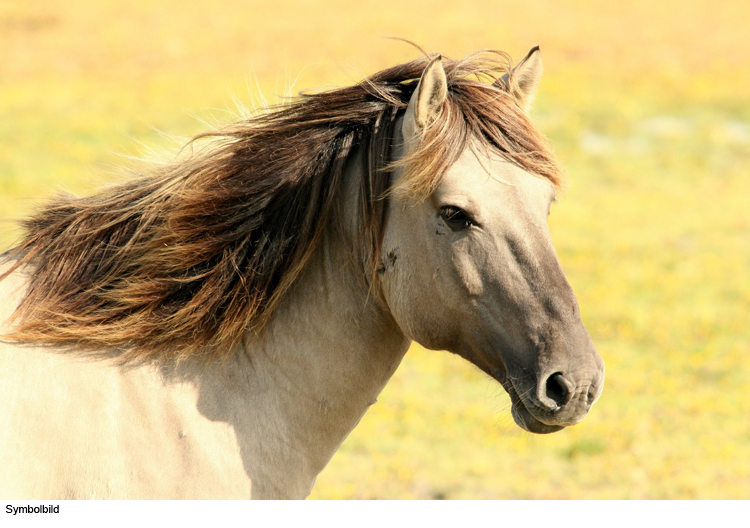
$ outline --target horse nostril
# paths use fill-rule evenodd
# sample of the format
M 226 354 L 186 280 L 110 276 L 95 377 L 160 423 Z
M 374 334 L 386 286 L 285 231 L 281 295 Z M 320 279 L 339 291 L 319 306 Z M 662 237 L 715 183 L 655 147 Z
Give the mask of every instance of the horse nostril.
M 551 375 L 547 380 L 545 389 L 545 393 L 548 398 L 555 402 L 558 407 L 565 405 L 570 400 L 571 395 L 562 373 L 558 372 Z

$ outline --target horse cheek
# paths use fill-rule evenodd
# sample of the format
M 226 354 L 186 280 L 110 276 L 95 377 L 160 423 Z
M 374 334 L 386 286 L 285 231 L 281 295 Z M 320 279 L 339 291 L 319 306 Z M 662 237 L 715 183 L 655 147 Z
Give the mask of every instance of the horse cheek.
M 486 259 L 482 258 L 481 252 L 476 251 L 472 251 L 468 244 L 464 244 L 465 247 L 458 247 L 452 258 L 452 262 L 453 282 L 456 282 L 458 286 L 456 294 L 458 299 L 463 299 L 464 303 L 481 298 L 485 292 L 484 281 L 481 270 L 483 269 Z
M 425 258 L 412 258 L 400 252 L 398 259 L 387 266 L 381 277 L 384 296 L 390 312 L 406 338 L 415 341 L 426 348 L 440 350 L 441 348 L 439 307 L 436 307 L 436 302 L 435 288 L 431 271 L 425 264 Z

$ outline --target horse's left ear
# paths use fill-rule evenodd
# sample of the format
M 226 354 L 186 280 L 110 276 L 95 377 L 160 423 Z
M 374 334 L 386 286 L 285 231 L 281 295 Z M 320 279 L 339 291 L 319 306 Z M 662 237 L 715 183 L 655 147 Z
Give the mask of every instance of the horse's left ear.
M 405 137 L 420 138 L 424 132 L 439 116 L 443 109 L 444 102 L 447 98 L 448 89 L 446 73 L 442 65 L 442 56 L 437 56 L 426 67 L 416 88 L 409 101 L 404 118 L 403 130 Z
M 521 107 L 525 110 L 529 109 L 534 98 L 543 70 L 539 46 L 534 46 L 526 56 L 512 71 L 512 77 L 515 82 L 516 86 L 511 86 L 509 76 L 507 73 L 498 79 L 494 84 L 507 92 L 508 91 L 518 100 Z

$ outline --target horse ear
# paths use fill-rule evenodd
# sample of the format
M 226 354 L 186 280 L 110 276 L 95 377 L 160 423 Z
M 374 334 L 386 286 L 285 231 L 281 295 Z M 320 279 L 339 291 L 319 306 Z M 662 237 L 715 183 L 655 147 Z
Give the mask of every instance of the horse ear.
M 437 119 L 442 111 L 444 103 L 447 98 L 448 89 L 446 73 L 442 65 L 441 56 L 437 56 L 426 67 L 416 88 L 409 101 L 404 119 L 404 133 L 406 137 L 421 137 L 422 133 Z
M 529 109 L 534 98 L 543 70 L 539 46 L 535 46 L 529 52 L 523 60 L 513 69 L 511 74 L 515 82 L 516 86 L 511 86 L 509 75 L 507 73 L 497 80 L 494 84 L 501 89 L 510 92 L 519 102 L 520 106 L 525 110 Z

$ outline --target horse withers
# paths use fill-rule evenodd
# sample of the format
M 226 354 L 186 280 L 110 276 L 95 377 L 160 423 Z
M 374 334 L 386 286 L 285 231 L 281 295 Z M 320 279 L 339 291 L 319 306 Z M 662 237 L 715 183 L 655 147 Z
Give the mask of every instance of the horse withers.
M 582 420 L 602 391 L 605 368 L 582 323 L 576 300 L 555 254 L 545 218 L 563 177 L 556 160 L 526 114 L 542 71 L 538 47 L 513 69 L 503 53 L 481 53 L 456 61 L 434 57 L 395 66 L 350 87 L 305 96 L 194 140 L 208 143 L 127 181 L 86 197 L 59 196 L 26 221 L 23 241 L 2 258 L 0 372 L 0 497 L 26 499 L 103 498 L 305 498 L 316 477 L 389 380 L 413 339 L 427 348 L 457 353 L 500 382 L 510 395 L 515 423 L 533 433 L 551 433 Z

